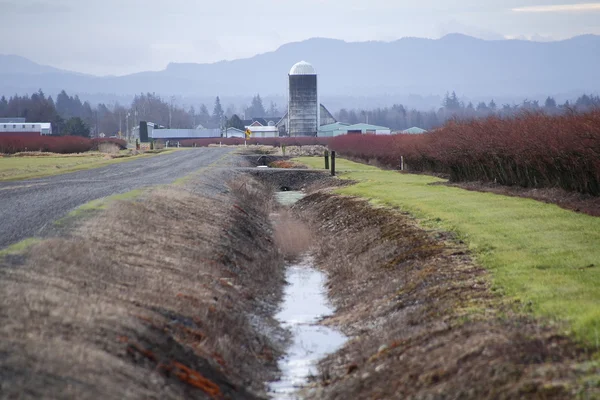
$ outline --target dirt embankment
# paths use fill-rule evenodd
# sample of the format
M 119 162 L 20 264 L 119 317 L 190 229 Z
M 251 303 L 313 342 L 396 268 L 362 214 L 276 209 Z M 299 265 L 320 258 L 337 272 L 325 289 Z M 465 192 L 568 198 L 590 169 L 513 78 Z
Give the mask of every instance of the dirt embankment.
M 276 375 L 276 360 L 282 350 L 282 333 L 272 317 L 284 283 L 283 258 L 273 244 L 273 232 L 268 218 L 271 205 L 269 191 L 255 181 L 245 179 L 214 191 L 214 196 L 203 196 L 178 188 L 157 189 L 141 201 L 120 202 L 84 224 L 68 238 L 49 239 L 38 244 L 24 257 L 0 262 L 0 398 L 90 398 L 99 399 L 144 398 L 252 399 L 264 396 L 264 382 Z
M 314 386 L 305 390 L 306 397 L 314 399 L 523 399 L 597 398 L 600 394 L 598 363 L 589 362 L 592 353 L 561 334 L 561 327 L 543 323 L 526 316 L 527 305 L 511 303 L 492 291 L 487 272 L 474 264 L 463 246 L 444 233 L 423 231 L 408 216 L 389 209 L 372 207 L 366 201 L 317 192 L 305 198 L 294 206 L 295 212 L 311 226 L 320 245 L 316 260 L 329 274 L 329 294 L 337 309 L 336 314 L 326 322 L 338 327 L 351 337 L 346 346 L 320 363 L 320 376 L 315 377 Z

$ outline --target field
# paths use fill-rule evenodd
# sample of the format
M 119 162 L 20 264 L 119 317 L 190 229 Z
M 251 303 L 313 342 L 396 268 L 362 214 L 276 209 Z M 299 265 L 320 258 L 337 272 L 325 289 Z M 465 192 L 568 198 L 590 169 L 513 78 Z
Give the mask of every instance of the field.
M 374 203 L 398 208 L 417 217 L 423 225 L 454 232 L 459 240 L 466 242 L 480 264 L 492 272 L 495 292 L 520 300 L 524 307 L 536 315 L 557 321 L 566 321 L 577 338 L 600 349 L 600 239 L 600 219 L 562 209 L 554 205 L 542 203 L 532 200 L 468 191 L 440 184 L 444 180 L 429 176 L 398 173 L 340 159 L 336 166 L 346 179 L 357 180 L 357 184 L 338 189 L 337 193 L 370 199 Z M 300 158 L 299 161 L 316 168 L 322 168 L 322 158 Z

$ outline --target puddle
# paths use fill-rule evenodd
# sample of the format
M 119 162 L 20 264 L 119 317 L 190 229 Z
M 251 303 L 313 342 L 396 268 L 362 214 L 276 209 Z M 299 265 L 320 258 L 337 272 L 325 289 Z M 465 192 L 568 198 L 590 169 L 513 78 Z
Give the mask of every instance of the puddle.
M 300 191 L 281 191 L 275 193 L 275 197 L 278 202 L 284 206 L 288 206 L 292 205 L 304 197 L 306 197 L 304 193 Z
M 333 309 L 329 304 L 325 291 L 326 275 L 312 267 L 312 257 L 305 257 L 300 263 L 289 266 L 286 272 L 286 279 L 289 284 L 285 287 L 284 300 L 281 310 L 276 317 L 283 327 L 291 331 L 293 341 L 289 348 L 285 357 L 279 361 L 279 367 L 282 372 L 281 380 L 269 383 L 269 394 L 275 399 L 297 399 L 295 393 L 298 389 L 306 384 L 309 376 L 317 374 L 316 362 L 340 348 L 347 339 L 343 334 L 336 330 L 323 326 L 317 325 L 320 319 L 333 313 Z

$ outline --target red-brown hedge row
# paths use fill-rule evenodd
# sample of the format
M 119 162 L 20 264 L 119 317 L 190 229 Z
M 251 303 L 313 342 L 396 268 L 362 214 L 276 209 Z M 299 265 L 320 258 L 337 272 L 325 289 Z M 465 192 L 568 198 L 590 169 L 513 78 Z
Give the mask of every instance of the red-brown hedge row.
M 14 135 L 4 135 L 0 136 L 0 154 L 11 154 L 29 151 L 34 151 L 49 152 L 63 154 L 86 152 L 92 150 L 97 150 L 100 143 L 114 143 L 118 145 L 122 148 L 126 148 L 127 144 L 125 140 L 111 138 L 99 139 L 91 139 L 75 136 L 20 136 L 16 134 Z
M 278 147 L 282 145 L 291 146 L 318 145 L 327 146 L 332 138 L 302 137 L 284 137 L 280 138 L 252 138 L 247 140 L 247 145 L 261 145 Z M 179 141 L 183 147 L 205 147 L 211 145 L 222 143 L 224 145 L 244 145 L 244 139 L 240 138 L 204 138 L 202 139 L 192 139 Z
M 402 155 L 409 169 L 415 171 L 449 173 L 451 181 L 484 181 L 527 187 L 558 187 L 571 191 L 600 195 L 600 109 L 582 114 L 571 113 L 559 116 L 551 116 L 540 113 L 524 113 L 510 119 L 504 119 L 497 117 L 463 122 L 455 121 L 450 122 L 440 129 L 424 135 L 364 136 L 350 136 L 335 137 L 329 147 L 341 154 L 366 161 L 373 160 L 390 167 L 397 168 Z

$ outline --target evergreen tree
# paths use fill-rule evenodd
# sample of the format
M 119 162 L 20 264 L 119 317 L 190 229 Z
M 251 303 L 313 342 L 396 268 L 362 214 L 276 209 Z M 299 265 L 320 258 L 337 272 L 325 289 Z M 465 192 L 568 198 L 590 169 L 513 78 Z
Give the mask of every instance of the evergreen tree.
M 208 109 L 204 103 L 200 107 L 198 115 L 198 122 L 203 125 L 206 126 L 210 121 L 211 117 L 209 113 Z
M 215 100 L 212 117 L 212 123 L 216 126 L 220 128 L 223 122 L 224 113 L 220 100 L 221 99 L 217 96 Z
M 90 128 L 85 124 L 81 118 L 77 117 L 72 117 L 66 122 L 65 127 L 65 134 L 70 135 L 86 137 L 90 137 Z
M 260 117 L 264 117 L 266 116 L 266 112 L 264 108 L 262 100 L 259 94 L 257 94 L 257 95 L 253 97 L 250 107 L 246 109 L 246 118 Z
M 555 109 L 557 105 L 555 99 L 549 96 L 545 101 L 545 103 L 544 107 L 548 109 Z
M 2 96 L 0 99 L 0 117 L 8 117 L 7 113 L 8 109 L 8 102 L 5 96 Z

